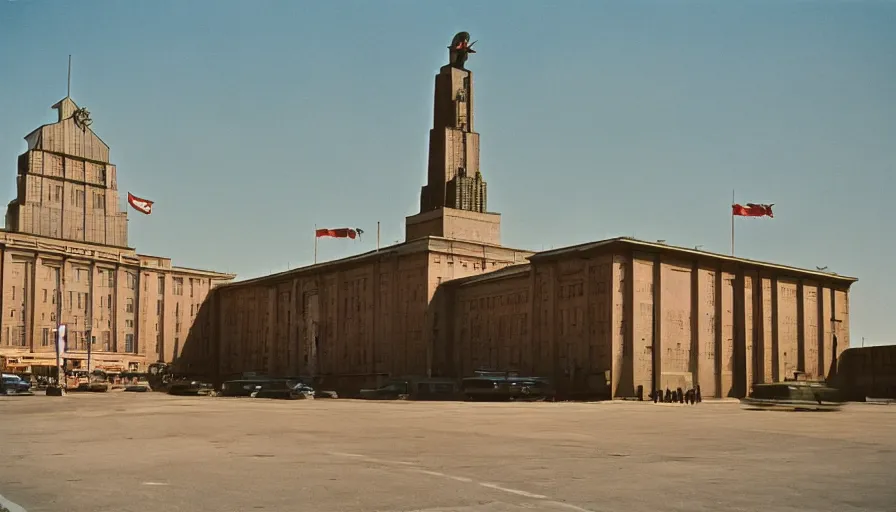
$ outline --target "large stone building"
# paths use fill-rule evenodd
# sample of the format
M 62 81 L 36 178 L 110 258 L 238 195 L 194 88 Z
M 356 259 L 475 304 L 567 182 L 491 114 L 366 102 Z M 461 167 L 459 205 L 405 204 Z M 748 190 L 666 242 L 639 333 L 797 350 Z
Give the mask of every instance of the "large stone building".
M 784 379 L 797 371 L 821 378 L 849 343 L 849 287 L 856 279 L 625 238 L 614 239 L 539 253 L 500 246 L 500 215 L 487 212 L 486 185 L 479 168 L 479 135 L 473 131 L 473 74 L 456 63 L 443 67 L 436 77 L 433 128 L 430 133 L 428 180 L 421 193 L 419 213 L 407 219 L 406 242 L 361 255 L 216 288 L 200 312 L 202 324 L 211 326 L 213 343 L 188 339 L 182 363 L 217 378 L 244 371 L 262 371 L 283 375 L 311 375 L 345 391 L 370 385 L 387 376 L 406 374 L 463 377 L 482 367 L 551 377 L 562 394 L 601 394 L 617 397 L 635 396 L 638 390 L 701 386 L 704 396 L 743 396 L 750 383 Z
M 233 279 L 234 275 L 172 266 L 170 259 L 138 254 L 127 243 L 127 212 L 120 209 L 116 167 L 109 160 L 109 147 L 93 132 L 88 112 L 67 96 L 52 107 L 58 111 L 58 121 L 38 128 L 26 136 L 27 151 L 18 158 L 17 196 L 7 207 L 5 230 L 0 231 L 0 366 L 9 371 L 51 374 L 56 364 L 56 327 L 66 325 L 65 359 L 69 368 L 86 367 L 88 345 L 91 341 L 93 366 L 112 370 L 143 369 L 149 362 L 176 360 L 189 334 L 200 343 L 207 338 L 207 326 L 194 322 L 202 303 L 213 286 Z

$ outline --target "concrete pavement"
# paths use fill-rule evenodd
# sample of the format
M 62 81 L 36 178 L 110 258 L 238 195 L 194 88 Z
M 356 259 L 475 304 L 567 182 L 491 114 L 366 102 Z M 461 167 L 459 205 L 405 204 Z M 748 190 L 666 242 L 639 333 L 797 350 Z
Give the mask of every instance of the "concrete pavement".
M 584 404 L 580 403 L 485 403 L 369 402 L 346 400 L 285 401 L 171 396 L 154 393 L 72 394 L 62 397 L 0 397 L 0 494 L 31 512 L 170 511 L 433 511 L 495 512 L 524 510 L 569 511 L 745 511 L 782 512 L 809 511 L 891 511 L 896 509 L 896 406 L 851 405 L 835 414 L 746 411 L 731 403 L 670 406 L 641 403 Z

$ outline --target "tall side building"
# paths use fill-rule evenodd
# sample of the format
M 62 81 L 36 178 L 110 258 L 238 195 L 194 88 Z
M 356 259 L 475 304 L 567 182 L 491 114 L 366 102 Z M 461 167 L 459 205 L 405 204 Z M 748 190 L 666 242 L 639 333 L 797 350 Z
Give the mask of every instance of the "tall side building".
M 19 156 L 16 196 L 7 207 L 5 227 L 0 233 L 0 368 L 21 373 L 52 374 L 55 363 L 56 338 L 59 326 L 66 326 L 66 349 L 63 355 L 68 369 L 86 368 L 89 343 L 93 367 L 111 371 L 138 370 L 156 361 L 177 361 L 189 333 L 203 339 L 208 328 L 195 321 L 209 291 L 216 285 L 234 279 L 235 275 L 173 266 L 169 258 L 141 255 L 128 245 L 127 214 L 120 206 L 116 166 L 110 162 L 108 146 L 92 131 L 90 113 L 67 96 L 53 106 L 57 111 L 57 121 L 39 127 L 26 136 L 27 150 Z

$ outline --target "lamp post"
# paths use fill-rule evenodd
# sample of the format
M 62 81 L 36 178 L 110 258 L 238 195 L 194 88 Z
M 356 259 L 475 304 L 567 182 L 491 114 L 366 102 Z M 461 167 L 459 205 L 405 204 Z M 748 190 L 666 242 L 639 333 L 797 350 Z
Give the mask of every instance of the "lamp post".
M 64 370 L 63 366 L 65 347 L 65 340 L 66 326 L 62 323 L 62 302 L 61 279 L 62 267 L 56 270 L 56 323 L 57 327 L 54 331 L 55 335 L 56 363 L 57 373 L 55 386 L 48 386 L 46 393 L 49 396 L 65 396 Z

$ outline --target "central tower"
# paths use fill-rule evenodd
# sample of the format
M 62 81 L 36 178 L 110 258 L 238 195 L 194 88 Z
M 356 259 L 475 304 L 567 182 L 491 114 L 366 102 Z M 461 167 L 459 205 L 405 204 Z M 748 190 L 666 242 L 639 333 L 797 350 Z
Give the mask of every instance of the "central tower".
M 442 67 L 435 78 L 433 127 L 430 131 L 427 184 L 421 188 L 420 213 L 406 219 L 406 237 L 407 241 L 428 236 L 437 236 L 500 245 L 500 214 L 487 212 L 487 186 L 479 168 L 479 134 L 474 131 L 473 97 L 473 73 L 464 67 L 468 54 L 475 53 L 467 32 L 460 32 L 455 36 L 449 49 L 449 64 Z

